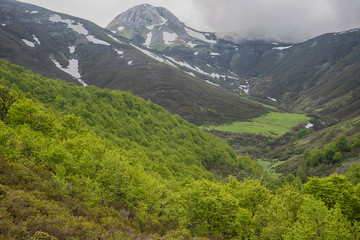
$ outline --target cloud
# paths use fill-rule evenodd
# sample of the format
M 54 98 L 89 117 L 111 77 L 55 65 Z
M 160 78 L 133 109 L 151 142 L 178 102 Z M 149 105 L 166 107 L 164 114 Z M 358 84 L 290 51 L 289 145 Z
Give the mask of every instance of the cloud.
M 360 0 L 184 0 L 180 1 L 158 0 L 105 0 L 101 1 L 95 0 L 64 0 L 60 1 L 56 0 L 22 0 L 24 1 L 48 8 L 51 10 L 58 11 L 90 20 L 104 27 L 119 14 L 136 5 L 144 3 L 165 7 L 172 12 L 182 21 L 187 25 L 201 31 L 225 32 L 236 31 L 239 38 L 262 38 L 289 41 L 303 41 L 321 34 L 329 32 L 335 32 L 353 28 L 360 27 Z
M 198 8 L 203 9 L 206 17 L 205 19 L 211 27 L 213 31 L 222 32 L 236 31 L 239 37 L 252 39 L 257 38 L 262 38 L 289 41 L 303 41 L 321 34 L 328 32 L 340 31 L 351 28 L 360 27 L 360 1 L 356 0 L 276 0 L 224 0 L 220 1 L 210 0 L 197 0 Z

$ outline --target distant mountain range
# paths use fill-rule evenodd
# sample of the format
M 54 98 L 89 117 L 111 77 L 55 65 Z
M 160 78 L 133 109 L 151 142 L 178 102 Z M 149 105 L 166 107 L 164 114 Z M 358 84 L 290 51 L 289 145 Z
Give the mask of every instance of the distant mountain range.
M 360 114 L 359 107 L 360 103 L 359 56 L 360 31 L 356 29 L 338 33 L 326 34 L 298 44 L 261 41 L 245 41 L 237 43 L 217 37 L 218 34 L 198 31 L 184 24 L 174 15 L 166 9 L 145 4 L 134 7 L 120 14 L 104 29 L 88 21 L 71 16 L 54 12 L 32 5 L 10 0 L 2 0 L 0 4 L 2 13 L 0 17 L 0 42 L 1 50 L 0 57 L 31 69 L 48 77 L 59 78 L 81 85 L 93 85 L 101 87 L 129 91 L 163 106 L 171 112 L 180 114 L 184 118 L 196 124 L 219 123 L 249 119 L 269 111 L 266 107 L 255 103 L 252 99 L 267 104 L 280 106 L 288 111 L 301 111 L 343 119 Z

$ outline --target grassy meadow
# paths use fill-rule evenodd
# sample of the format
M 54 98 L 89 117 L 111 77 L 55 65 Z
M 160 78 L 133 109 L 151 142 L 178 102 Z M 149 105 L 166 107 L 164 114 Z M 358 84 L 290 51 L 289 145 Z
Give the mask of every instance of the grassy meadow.
M 276 112 L 272 112 L 270 113 L 253 119 L 249 122 L 234 122 L 230 124 L 207 126 L 203 128 L 210 130 L 214 129 L 216 130 L 237 133 L 251 133 L 256 134 L 273 137 L 279 137 L 283 135 L 299 124 L 304 123 L 304 127 L 307 124 L 305 123 L 311 119 L 304 114 L 282 113 Z

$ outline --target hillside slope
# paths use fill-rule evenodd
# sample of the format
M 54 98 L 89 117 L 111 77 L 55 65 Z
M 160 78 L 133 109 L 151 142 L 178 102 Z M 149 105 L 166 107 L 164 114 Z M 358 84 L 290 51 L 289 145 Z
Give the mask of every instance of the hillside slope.
M 256 61 L 244 68 L 244 65 L 235 63 L 232 67 L 233 71 L 239 74 L 253 77 L 251 84 L 251 94 L 265 98 L 268 96 L 288 106 L 291 110 L 298 111 L 317 112 L 328 116 L 332 116 L 338 119 L 345 119 L 350 117 L 354 117 L 360 114 L 358 106 L 360 98 L 359 90 L 360 84 L 360 33 L 359 29 L 355 29 L 339 33 L 325 34 L 305 42 L 293 45 L 290 45 L 286 48 L 272 50 L 260 55 Z
M 234 121 L 238 119 L 247 119 L 266 112 L 265 108 L 250 101 L 229 93 L 220 87 L 215 86 L 188 74 L 174 66 L 171 62 L 159 53 L 132 45 L 128 40 L 116 36 L 111 32 L 88 21 L 71 16 L 54 12 L 32 5 L 10 0 L 0 1 L 0 8 L 2 13 L 0 17 L 0 44 L 2 49 L 0 57 L 31 69 L 48 77 L 61 79 L 76 82 L 80 85 L 94 85 L 103 88 L 117 89 L 128 91 L 161 105 L 173 113 L 177 113 L 187 120 L 197 124 L 212 122 Z

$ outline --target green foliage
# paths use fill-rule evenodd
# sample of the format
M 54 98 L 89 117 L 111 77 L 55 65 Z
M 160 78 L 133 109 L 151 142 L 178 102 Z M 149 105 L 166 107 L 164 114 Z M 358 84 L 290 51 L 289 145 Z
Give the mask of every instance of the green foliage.
M 335 208 L 329 210 L 323 202 L 315 199 L 311 197 L 305 197 L 304 202 L 301 206 L 299 212 L 297 216 L 298 219 L 288 232 L 284 235 L 284 239 L 353 239 L 354 236 L 351 235 L 351 227 L 350 225 L 343 216 L 337 205 Z
M 356 185 L 360 183 L 360 163 L 356 163 L 358 164 L 352 164 L 349 168 L 344 174 L 350 182 L 354 185 Z
M 355 220 L 360 220 L 360 199 L 356 195 L 354 186 L 349 182 L 345 176 L 340 176 L 335 174 L 325 178 L 311 178 L 307 183 L 303 185 L 303 191 L 304 193 L 313 195 L 316 199 L 320 200 L 325 203 L 328 208 L 333 208 L 337 204 L 341 209 L 343 213 L 348 219 Z
M 37 231 L 31 238 L 30 240 L 55 240 L 58 238 L 53 237 L 46 233 L 45 232 Z
M 238 199 L 240 207 L 247 209 L 253 214 L 255 213 L 259 206 L 266 206 L 270 198 L 270 191 L 262 184 L 260 180 L 251 179 L 249 178 L 245 179 L 241 182 L 237 181 L 234 177 L 229 177 L 229 182 L 227 188 L 231 195 Z
M 10 89 L 3 86 L 0 86 L 0 116 L 1 120 L 4 120 L 12 104 L 16 102 L 18 100 L 19 96 L 16 91 L 10 90 Z
M 171 215 L 176 219 L 180 219 L 180 225 L 191 229 L 193 234 L 202 236 L 206 234 L 220 234 L 228 237 L 245 236 L 248 232 L 251 222 L 251 215 L 249 211 L 240 207 L 238 199 L 228 192 L 219 184 L 204 180 L 200 180 L 192 183 L 186 186 L 182 192 L 174 198 L 176 209 L 170 209 Z
M 178 116 L 171 115 L 165 110 L 149 101 L 144 100 L 129 93 L 91 87 L 77 87 L 59 80 L 53 80 L 47 79 L 1 60 L 0 84 L 13 87 L 33 100 L 40 103 L 54 113 L 65 116 L 61 123 L 62 127 L 56 134 L 64 134 L 60 137 L 72 136 L 83 131 L 82 126 L 86 126 L 102 138 L 106 138 L 121 148 L 128 149 L 138 149 L 145 154 L 147 161 L 146 166 L 153 170 L 158 169 L 158 173 L 170 171 L 172 175 L 179 179 L 183 179 L 188 177 L 197 178 L 214 178 L 205 169 L 210 170 L 215 173 L 217 177 L 226 177 L 227 169 L 241 170 L 240 164 L 231 148 L 223 141 L 211 135 L 200 130 L 195 126 L 183 120 Z M 32 129 L 47 134 L 55 134 L 54 117 L 34 106 L 32 101 L 28 99 L 22 99 L 12 104 L 11 112 L 7 106 L 8 113 L 4 121 L 10 125 L 29 124 Z M 4 92 L 9 91 L 8 95 L 12 96 L 14 92 L 3 88 Z
M 265 207 L 261 206 L 261 208 L 256 213 L 254 217 L 256 224 L 256 230 L 254 234 L 260 238 L 258 239 L 281 239 L 284 234 L 286 234 L 296 221 L 296 216 L 299 209 L 303 201 L 301 194 L 297 187 L 287 184 L 278 190 L 276 195 L 271 199 L 269 204 Z
M 333 176 L 322 179 L 312 179 L 303 186 L 303 192 L 299 192 L 297 185 L 285 185 L 273 194 L 262 180 L 246 178 L 239 182 L 235 177 L 224 178 L 232 171 L 238 179 L 248 175 L 266 176 L 261 167 L 247 156 L 239 157 L 222 141 L 175 116 L 170 115 L 162 108 L 126 93 L 99 89 L 94 87 L 80 88 L 73 85 L 46 79 L 6 63 L 0 81 L 25 93 L 27 97 L 5 88 L 3 99 L 9 98 L 6 94 L 17 97 L 8 107 L 0 124 L 0 238 L 8 239 L 158 239 L 162 238 L 187 239 L 305 239 L 319 237 L 347 239 L 359 237 L 359 210 L 360 188 L 352 185 L 345 177 Z M 325 148 L 333 159 L 344 152 L 337 151 L 332 155 L 330 150 L 335 147 L 353 146 L 357 141 L 342 139 L 337 145 L 331 144 Z M 289 173 L 283 181 L 297 183 L 298 178 Z M 312 149 L 303 154 L 307 157 L 312 155 Z M 314 195 L 313 199 L 303 193 Z M 318 150 L 323 158 L 323 150 Z M 216 181 L 215 175 L 222 181 Z
M 311 150 L 307 149 L 303 152 L 303 156 L 305 160 L 305 162 L 308 167 L 312 167 L 316 166 L 321 163 L 327 163 L 329 164 L 338 162 L 343 159 L 341 158 L 343 157 L 342 153 L 348 152 L 351 149 L 348 138 L 346 136 L 342 135 L 334 142 L 327 144 L 321 149 L 319 149 L 315 148 Z M 356 137 L 355 139 L 351 142 L 357 142 Z
M 312 129 L 300 129 L 300 130 L 296 132 L 296 137 L 297 141 L 299 139 L 301 139 L 305 137 L 314 132 Z
M 353 138 L 351 142 L 351 146 L 350 146 L 352 151 L 358 151 L 356 150 L 360 149 L 360 133 L 356 134 L 354 138 Z
M 350 147 L 348 142 L 348 138 L 346 136 L 342 135 L 343 136 L 340 136 L 337 140 L 335 144 L 336 144 L 336 147 L 338 151 L 342 152 L 346 152 L 350 151 Z

